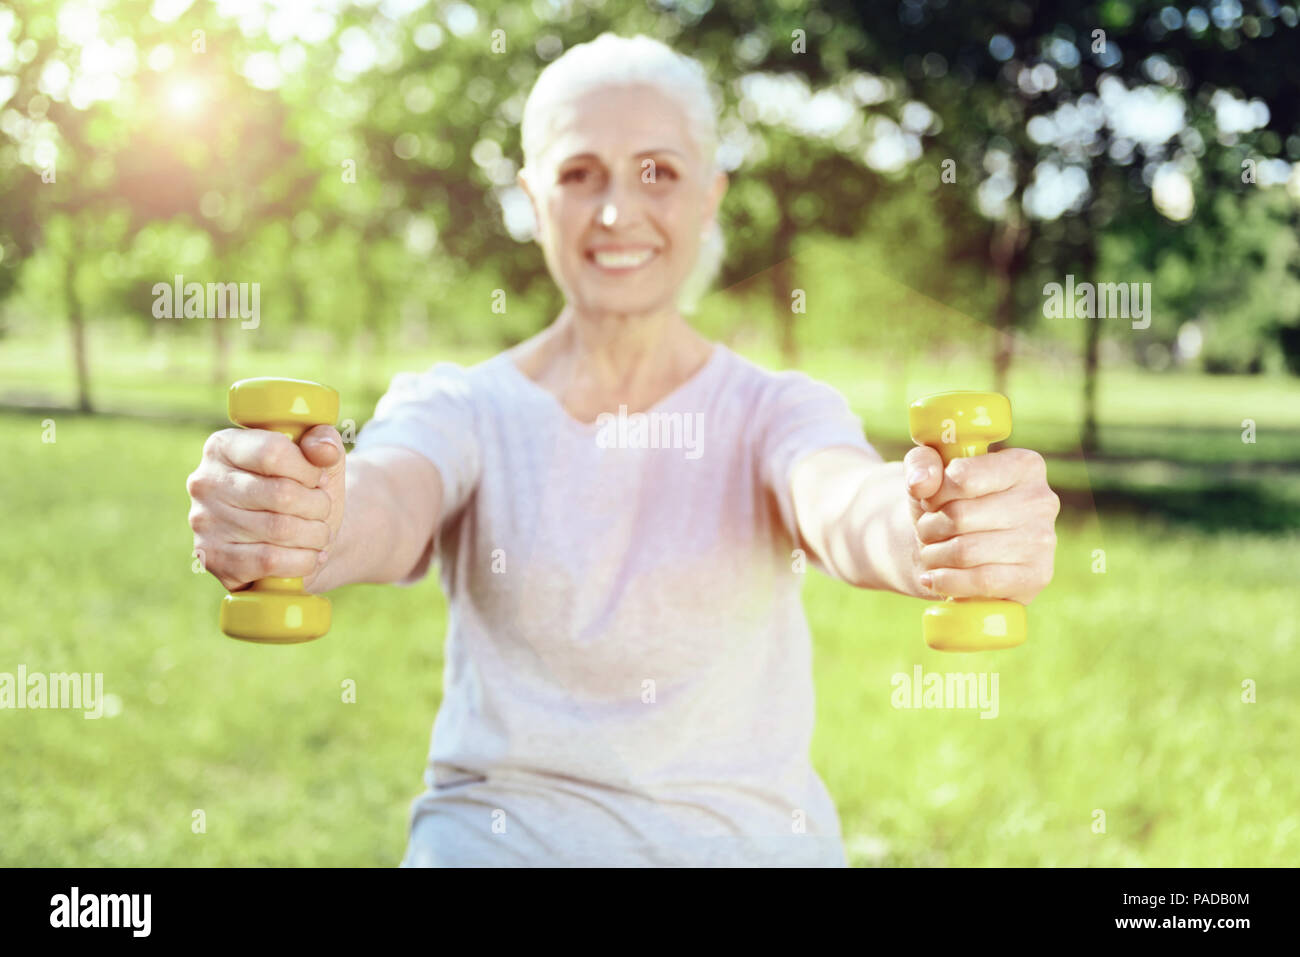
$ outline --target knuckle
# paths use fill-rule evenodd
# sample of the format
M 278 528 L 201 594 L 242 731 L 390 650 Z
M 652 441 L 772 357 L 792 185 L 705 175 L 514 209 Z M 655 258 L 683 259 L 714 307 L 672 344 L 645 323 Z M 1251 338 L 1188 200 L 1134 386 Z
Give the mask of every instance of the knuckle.
M 1035 451 L 1026 449 L 1022 451 L 1024 466 L 1026 473 L 1034 478 L 1045 478 L 1046 474 L 1046 464 L 1045 460 L 1041 454 Z
M 191 508 L 188 517 L 189 526 L 196 535 L 204 533 L 210 529 L 211 525 L 211 516 L 209 511 L 198 506 Z
M 251 578 L 255 579 L 270 577 L 274 566 L 274 557 L 271 547 L 262 545 L 255 547 L 249 555 L 248 566 L 251 573 Z
M 229 428 L 211 433 L 206 440 L 203 449 L 203 457 L 208 460 L 221 460 L 223 451 L 232 438 L 236 438 L 245 433 L 245 429 Z
M 253 460 L 258 470 L 265 474 L 273 474 L 277 472 L 281 457 L 281 453 L 278 443 L 263 438 L 253 456 Z
M 274 479 L 270 482 L 268 499 L 271 507 L 276 512 L 286 512 L 293 506 L 295 498 L 290 480 L 284 479 Z
M 211 574 L 228 587 L 227 581 L 233 574 L 227 557 L 220 548 L 198 541 L 196 547 L 204 570 Z
M 1053 520 L 1060 514 L 1061 504 L 1060 496 L 1049 488 L 1047 489 L 1048 507 Z

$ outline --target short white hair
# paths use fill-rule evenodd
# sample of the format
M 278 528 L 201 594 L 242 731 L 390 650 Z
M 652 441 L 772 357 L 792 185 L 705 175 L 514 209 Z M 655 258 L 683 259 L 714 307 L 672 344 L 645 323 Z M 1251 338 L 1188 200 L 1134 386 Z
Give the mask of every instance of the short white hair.
M 700 153 L 707 177 L 717 172 L 717 109 L 704 67 L 697 61 L 675 51 L 659 40 L 643 35 L 624 37 L 606 31 L 591 41 L 572 47 L 542 71 L 529 94 L 522 113 L 521 132 L 525 176 L 540 169 L 543 156 L 553 140 L 556 108 L 593 90 L 615 86 L 648 85 L 679 105 L 687 118 L 688 134 Z M 725 241 L 716 216 L 702 240 L 696 264 L 679 292 L 678 307 L 690 313 L 720 271 L 725 252 Z

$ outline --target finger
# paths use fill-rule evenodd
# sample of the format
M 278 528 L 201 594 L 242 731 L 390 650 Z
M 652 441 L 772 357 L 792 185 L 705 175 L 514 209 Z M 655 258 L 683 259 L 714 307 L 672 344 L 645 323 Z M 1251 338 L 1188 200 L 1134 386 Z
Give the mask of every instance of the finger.
M 977 456 L 962 457 L 952 460 L 945 469 L 943 485 L 926 503 L 931 509 L 938 508 L 955 499 L 971 499 L 986 496 L 1009 489 L 1022 482 L 1045 478 L 1045 467 L 1041 454 L 1025 449 L 1006 449 L 1001 451 Z
M 330 542 L 330 528 L 324 521 L 306 520 L 294 515 L 269 511 L 252 511 L 235 508 L 222 504 L 213 504 L 212 509 L 218 520 L 224 522 L 228 534 L 233 534 L 233 540 L 240 543 L 263 543 L 293 548 L 324 549 Z
M 223 543 L 207 550 L 207 564 L 211 567 L 219 567 L 228 579 L 249 582 L 269 577 L 305 577 L 315 573 L 325 553 L 309 549 L 289 548 L 261 543 Z
M 308 461 L 297 444 L 284 435 L 266 430 L 245 429 L 241 430 L 226 430 L 215 435 L 215 453 L 234 468 L 266 476 L 289 478 L 308 488 L 316 488 L 323 470 Z
M 1015 528 L 1038 516 L 1018 490 L 1009 490 L 977 499 L 954 499 L 936 510 L 922 515 L 916 520 L 916 535 L 923 545 L 944 541 L 958 535 Z
M 942 460 L 938 452 L 928 446 L 919 446 L 910 450 L 904 458 L 904 470 L 909 495 L 918 503 L 939 491 L 943 476 Z
M 301 451 L 311 464 L 329 470 L 341 463 L 344 458 L 344 448 L 340 434 L 332 425 L 318 425 L 305 432 L 299 443 Z
M 1029 564 L 1038 560 L 1046 548 L 1055 546 L 1055 536 L 1050 527 L 1029 530 L 1022 528 L 964 534 L 935 543 L 923 545 L 919 554 L 921 565 L 926 569 L 949 568 L 958 569 L 997 564 Z
M 988 564 L 970 568 L 937 568 L 923 573 L 929 576 L 931 590 L 938 595 L 955 598 L 1001 598 L 1017 594 L 1024 583 L 1033 573 L 1032 569 L 1024 565 L 1008 564 Z
M 227 472 L 217 491 L 216 500 L 236 509 L 282 513 L 307 520 L 324 521 L 328 519 L 331 508 L 331 501 L 327 492 L 319 488 L 307 488 L 290 478 L 274 478 L 241 471 Z

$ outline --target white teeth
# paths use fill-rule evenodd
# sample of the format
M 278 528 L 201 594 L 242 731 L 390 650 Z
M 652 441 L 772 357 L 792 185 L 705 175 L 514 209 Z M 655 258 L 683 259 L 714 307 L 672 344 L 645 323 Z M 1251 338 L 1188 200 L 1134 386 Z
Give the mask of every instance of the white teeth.
M 653 256 L 653 250 L 642 250 L 633 252 L 596 251 L 593 255 L 595 262 L 599 265 L 606 268 L 634 268 L 644 264 Z

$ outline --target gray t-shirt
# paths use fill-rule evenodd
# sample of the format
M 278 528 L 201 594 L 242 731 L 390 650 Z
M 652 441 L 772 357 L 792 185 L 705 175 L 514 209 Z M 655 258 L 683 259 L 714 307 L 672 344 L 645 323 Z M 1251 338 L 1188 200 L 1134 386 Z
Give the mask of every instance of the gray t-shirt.
M 357 449 L 393 444 L 418 451 L 437 467 L 444 483 L 444 523 L 405 585 L 423 578 L 435 554 L 450 610 L 442 703 L 434 725 L 424 793 L 413 802 L 405 866 L 578 865 L 843 866 L 845 862 L 837 809 L 808 758 L 815 713 L 810 636 L 803 610 L 789 478 L 798 459 L 829 446 L 856 446 L 876 455 L 840 392 L 799 372 L 770 373 L 717 343 L 704 368 L 641 416 L 617 409 L 590 425 L 575 420 L 555 397 L 525 376 L 505 352 L 470 368 L 440 362 L 423 374 L 399 373 L 357 441 Z

